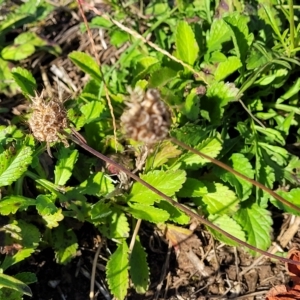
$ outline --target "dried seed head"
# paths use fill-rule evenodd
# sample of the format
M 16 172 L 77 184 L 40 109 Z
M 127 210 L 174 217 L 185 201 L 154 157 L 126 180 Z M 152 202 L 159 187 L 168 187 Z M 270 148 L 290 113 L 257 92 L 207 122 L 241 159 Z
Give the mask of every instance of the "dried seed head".
M 46 101 L 43 98 L 43 91 L 40 97 L 36 93 L 36 96 L 31 98 L 32 102 L 31 107 L 32 113 L 28 122 L 31 130 L 35 138 L 40 141 L 49 143 L 58 141 L 62 141 L 58 134 L 62 132 L 67 126 L 67 115 L 62 103 L 54 100 Z
M 146 92 L 139 88 L 135 88 L 133 91 L 129 89 L 130 96 L 126 104 L 129 108 L 121 115 L 121 122 L 126 132 L 127 136 L 137 141 L 140 141 L 150 145 L 162 140 L 167 137 L 170 126 L 171 125 L 170 114 L 166 105 L 161 99 L 159 92 L 155 89 L 148 89 Z

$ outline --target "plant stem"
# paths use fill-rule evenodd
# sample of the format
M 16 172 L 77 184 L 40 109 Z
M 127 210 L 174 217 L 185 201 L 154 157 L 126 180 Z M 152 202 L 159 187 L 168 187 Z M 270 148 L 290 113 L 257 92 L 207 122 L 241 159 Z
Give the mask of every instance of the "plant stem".
M 293 0 L 288 0 L 289 6 L 289 16 L 290 32 L 290 36 L 291 46 L 290 51 L 292 51 L 294 49 L 295 45 L 295 35 L 294 28 L 295 30 L 294 17 L 294 13 Z
M 100 153 L 81 141 L 74 137 L 69 135 L 69 138 L 75 143 L 93 155 L 99 158 L 109 164 L 113 165 L 121 171 L 125 173 L 133 179 L 149 189 L 164 199 L 177 208 L 184 212 L 192 218 L 194 218 L 209 227 L 215 230 L 224 235 L 235 242 L 263 255 L 270 257 L 283 262 L 292 264 L 300 266 L 300 262 L 285 258 L 280 257 L 255 247 L 241 240 L 230 234 L 204 218 L 203 218 L 185 206 L 175 201 L 136 175 L 134 174 L 125 167 L 117 163 L 111 159 Z M 182 144 L 184 149 L 191 148 L 174 139 L 178 144 Z M 204 157 L 198 150 L 197 154 Z M 205 155 L 207 159 L 211 161 L 212 159 Z
M 292 203 L 289 202 L 279 195 L 273 191 L 257 181 L 248 177 L 237 171 L 225 164 L 220 161 L 209 156 L 179 141 L 175 138 L 171 137 L 170 140 L 174 143 L 185 149 L 190 151 L 206 159 L 225 170 L 247 181 L 253 185 L 268 193 L 273 197 L 282 203 L 298 212 L 300 212 L 300 208 Z

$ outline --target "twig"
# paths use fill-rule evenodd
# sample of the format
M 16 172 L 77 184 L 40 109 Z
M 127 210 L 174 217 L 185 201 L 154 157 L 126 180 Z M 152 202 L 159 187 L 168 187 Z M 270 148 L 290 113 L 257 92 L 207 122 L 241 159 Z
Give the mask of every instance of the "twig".
M 95 254 L 94 257 L 92 268 L 91 278 L 90 285 L 90 292 L 89 296 L 91 300 L 94 300 L 94 295 L 95 278 L 97 263 L 99 254 L 102 247 L 102 242 L 100 242 L 97 249 Z
M 195 154 L 206 159 L 214 164 L 231 173 L 245 180 L 255 186 L 266 192 L 279 201 L 289 207 L 297 211 L 298 212 L 300 212 L 300 208 L 296 205 L 292 203 L 289 202 L 282 197 L 278 194 L 273 191 L 257 181 L 246 176 L 218 160 L 211 157 L 193 148 L 181 142 L 175 138 L 171 136 L 170 140 L 174 143 L 189 151 L 190 151 Z
M 111 159 L 100 153 L 81 141 L 72 136 L 69 135 L 69 138 L 78 145 L 95 156 L 99 158 L 109 164 L 114 166 L 125 173 L 133 179 L 146 187 L 167 201 L 175 207 L 179 209 L 184 212 L 191 217 L 196 219 L 207 226 L 217 231 L 222 234 L 241 245 L 242 245 L 252 250 L 261 254 L 280 261 L 291 264 L 300 265 L 300 262 L 294 261 L 290 259 L 280 257 L 276 255 L 267 252 L 251 245 L 239 239 L 207 220 L 201 217 L 197 214 L 185 206 L 177 202 L 160 191 L 130 171 L 122 165 L 117 163 Z M 213 159 L 209 157 L 209 161 Z M 184 146 L 187 147 L 187 145 Z
M 132 252 L 134 246 L 136 237 L 138 233 L 142 220 L 140 219 L 138 219 L 133 233 L 130 244 L 129 249 L 130 257 Z

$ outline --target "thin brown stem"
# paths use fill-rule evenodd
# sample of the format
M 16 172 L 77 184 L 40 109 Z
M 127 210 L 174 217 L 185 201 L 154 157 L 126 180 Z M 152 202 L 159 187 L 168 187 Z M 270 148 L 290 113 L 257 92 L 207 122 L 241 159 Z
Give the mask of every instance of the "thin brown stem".
M 141 179 L 141 178 L 134 174 L 125 167 L 117 163 L 111 159 L 102 154 L 76 138 L 73 136 L 69 136 L 75 143 L 93 155 L 99 158 L 109 164 L 114 166 L 125 173 L 129 176 L 136 181 L 140 183 L 164 199 L 177 208 L 184 212 L 191 217 L 196 219 L 207 226 L 215 230 L 229 238 L 237 243 L 246 247 L 251 250 L 274 259 L 287 263 L 298 265 L 300 265 L 300 262 L 294 261 L 290 259 L 280 257 L 255 247 L 243 241 L 228 233 L 224 230 L 190 210 L 190 209 L 179 203 L 178 203 L 148 183 Z
M 214 164 L 231 173 L 245 180 L 255 186 L 268 193 L 273 197 L 282 203 L 291 208 L 299 212 L 300 212 L 300 208 L 292 203 L 289 202 L 279 195 L 273 191 L 257 181 L 246 176 L 230 167 L 224 163 L 205 154 L 181 142 L 175 138 L 171 136 L 170 140 L 174 143 L 187 150 L 192 152 L 197 155 L 206 159 Z

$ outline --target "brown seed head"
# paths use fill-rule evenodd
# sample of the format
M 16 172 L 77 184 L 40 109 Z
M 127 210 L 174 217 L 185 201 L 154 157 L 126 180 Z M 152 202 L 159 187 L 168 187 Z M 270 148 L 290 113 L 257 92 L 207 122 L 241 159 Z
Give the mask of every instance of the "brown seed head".
M 134 91 L 130 90 L 130 96 L 126 104 L 129 108 L 121 115 L 121 122 L 126 132 L 127 136 L 137 141 L 140 141 L 150 145 L 162 140 L 167 137 L 171 122 L 169 110 L 165 104 L 161 99 L 159 92 L 155 89 L 148 89 L 146 92 L 139 88 L 135 88 Z
M 45 101 L 43 98 L 43 91 L 40 97 L 36 93 L 36 96 L 31 98 L 32 102 L 31 109 L 32 113 L 28 122 L 33 134 L 36 139 L 40 141 L 49 143 L 59 141 L 61 141 L 58 134 L 62 132 L 67 126 L 67 115 L 62 103 L 54 100 Z

